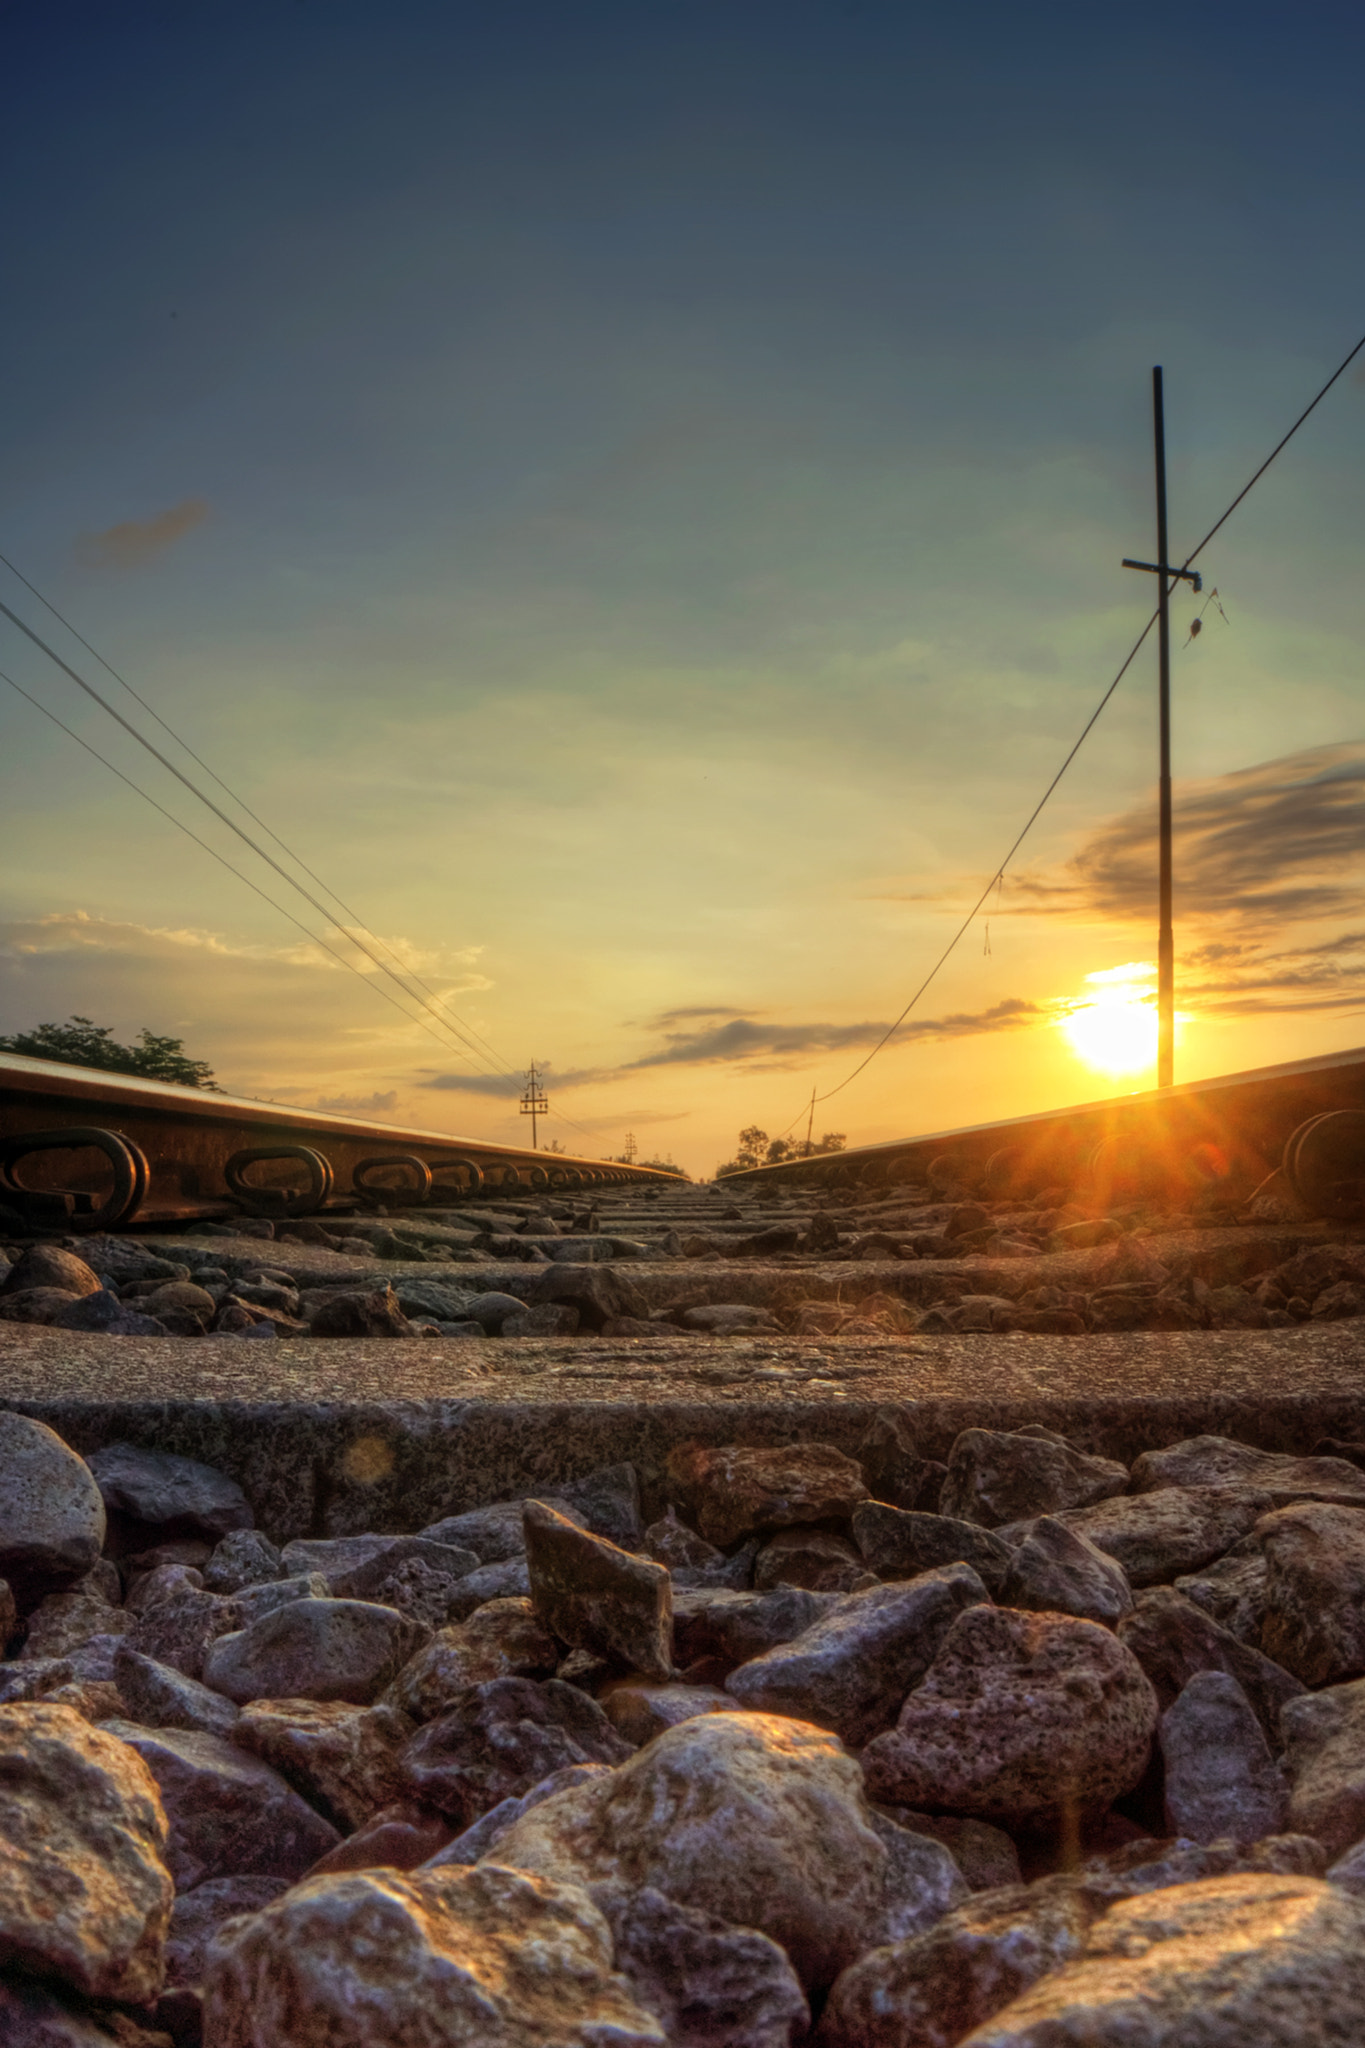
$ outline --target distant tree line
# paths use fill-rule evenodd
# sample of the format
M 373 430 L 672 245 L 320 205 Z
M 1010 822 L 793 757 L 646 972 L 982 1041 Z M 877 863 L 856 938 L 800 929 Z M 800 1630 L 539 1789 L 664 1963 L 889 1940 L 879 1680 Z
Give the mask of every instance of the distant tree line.
M 181 1039 L 158 1035 L 143 1027 L 136 1045 L 121 1045 L 114 1039 L 112 1027 L 99 1027 L 86 1017 L 74 1015 L 65 1024 L 43 1023 L 31 1030 L 0 1039 L 0 1051 L 103 1071 L 116 1072 L 219 1092 L 209 1063 L 188 1058 Z
M 749 1126 L 739 1132 L 735 1157 L 717 1166 L 714 1175 L 716 1179 L 764 1165 L 841 1151 L 846 1146 L 846 1133 L 825 1132 L 817 1142 L 792 1141 L 782 1137 L 769 1139 L 768 1134 L 757 1126 Z

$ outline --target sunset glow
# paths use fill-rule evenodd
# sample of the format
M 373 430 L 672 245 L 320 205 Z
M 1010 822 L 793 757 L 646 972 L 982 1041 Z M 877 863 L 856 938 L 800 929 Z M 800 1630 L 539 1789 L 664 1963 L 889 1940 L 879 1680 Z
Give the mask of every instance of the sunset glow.
M 1073 1002 L 1059 1022 L 1076 1056 L 1098 1072 L 1113 1076 L 1135 1073 L 1154 1065 L 1156 1053 L 1156 969 L 1150 962 L 1132 962 L 1085 976 L 1090 994 Z

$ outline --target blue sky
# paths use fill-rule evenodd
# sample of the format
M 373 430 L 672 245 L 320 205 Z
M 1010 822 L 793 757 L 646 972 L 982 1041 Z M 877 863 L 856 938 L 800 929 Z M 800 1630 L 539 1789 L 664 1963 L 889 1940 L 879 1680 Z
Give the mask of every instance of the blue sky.
M 1149 366 L 1166 364 L 1174 545 L 1197 538 L 1365 326 L 1358 123 L 1365 21 L 1347 7 L 813 6 L 443 7 L 18 7 L 8 21 L 0 545 L 239 793 L 517 1069 L 534 1054 L 563 1078 L 564 1141 L 613 1150 L 626 1129 L 705 1170 L 740 1121 L 780 1128 L 895 1013 L 993 868 L 1140 626 L 1150 594 L 1117 561 L 1151 551 Z M 1210 1071 L 1357 1042 L 1353 907 L 1363 595 L 1365 384 L 1349 375 L 1208 557 L 1226 609 L 1177 661 L 1176 768 L 1186 792 L 1184 1072 Z M 0 1029 L 80 1010 L 119 1028 L 178 1032 L 233 1086 L 297 1101 L 377 1102 L 404 1119 L 513 1136 L 506 1089 L 400 1018 L 7 691 L 0 693 Z M 974 933 L 916 1014 L 926 1025 L 829 1106 L 830 1123 L 869 1139 L 1103 1092 L 1055 1023 L 1095 973 L 1153 956 L 1143 861 L 1115 888 L 1113 850 L 1140 848 L 1154 765 L 1151 663 L 1144 654 L 1000 899 L 988 954 Z M 193 804 L 0 621 L 0 665 L 188 820 Z M 1262 821 L 1229 884 L 1218 833 L 1251 802 Z M 29 594 L 0 571 L 0 597 L 41 624 Z

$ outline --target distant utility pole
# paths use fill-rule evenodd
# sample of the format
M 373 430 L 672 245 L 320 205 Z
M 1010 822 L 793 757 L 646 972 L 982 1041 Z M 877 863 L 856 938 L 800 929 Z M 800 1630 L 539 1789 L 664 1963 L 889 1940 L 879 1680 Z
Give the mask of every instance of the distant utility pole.
M 1152 373 L 1157 531 L 1157 560 L 1154 564 L 1124 558 L 1122 566 L 1158 575 L 1159 731 L 1159 926 L 1158 949 L 1158 1087 L 1170 1087 L 1174 1080 L 1174 997 L 1172 811 L 1170 743 L 1170 673 L 1169 594 L 1172 581 L 1187 580 L 1196 592 L 1203 588 L 1199 573 L 1175 567 L 1168 563 L 1166 468 L 1162 367 L 1155 366 Z
M 527 1088 L 520 1101 L 520 1113 L 532 1117 L 532 1148 L 537 1149 L 537 1121 L 539 1117 L 548 1114 L 548 1101 L 542 1090 L 536 1064 L 533 1060 L 526 1077 Z
M 623 1158 L 625 1163 L 631 1164 L 635 1163 L 637 1152 L 636 1138 L 633 1131 L 626 1134 L 623 1150 Z
M 807 1138 L 805 1146 L 805 1156 L 810 1157 L 812 1153 L 813 1117 L 816 1102 L 816 1091 L 813 1086 L 809 1112 Z

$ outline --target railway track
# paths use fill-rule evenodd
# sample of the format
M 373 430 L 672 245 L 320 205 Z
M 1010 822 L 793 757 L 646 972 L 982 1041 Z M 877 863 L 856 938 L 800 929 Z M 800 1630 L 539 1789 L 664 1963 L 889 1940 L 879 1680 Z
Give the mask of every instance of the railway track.
M 0 1203 L 21 1225 L 81 1233 L 227 1219 L 235 1214 L 294 1219 L 369 1206 L 418 1206 L 495 1194 L 566 1192 L 670 1180 L 655 1170 L 511 1147 L 84 1069 L 8 1054 L 0 1059 Z

